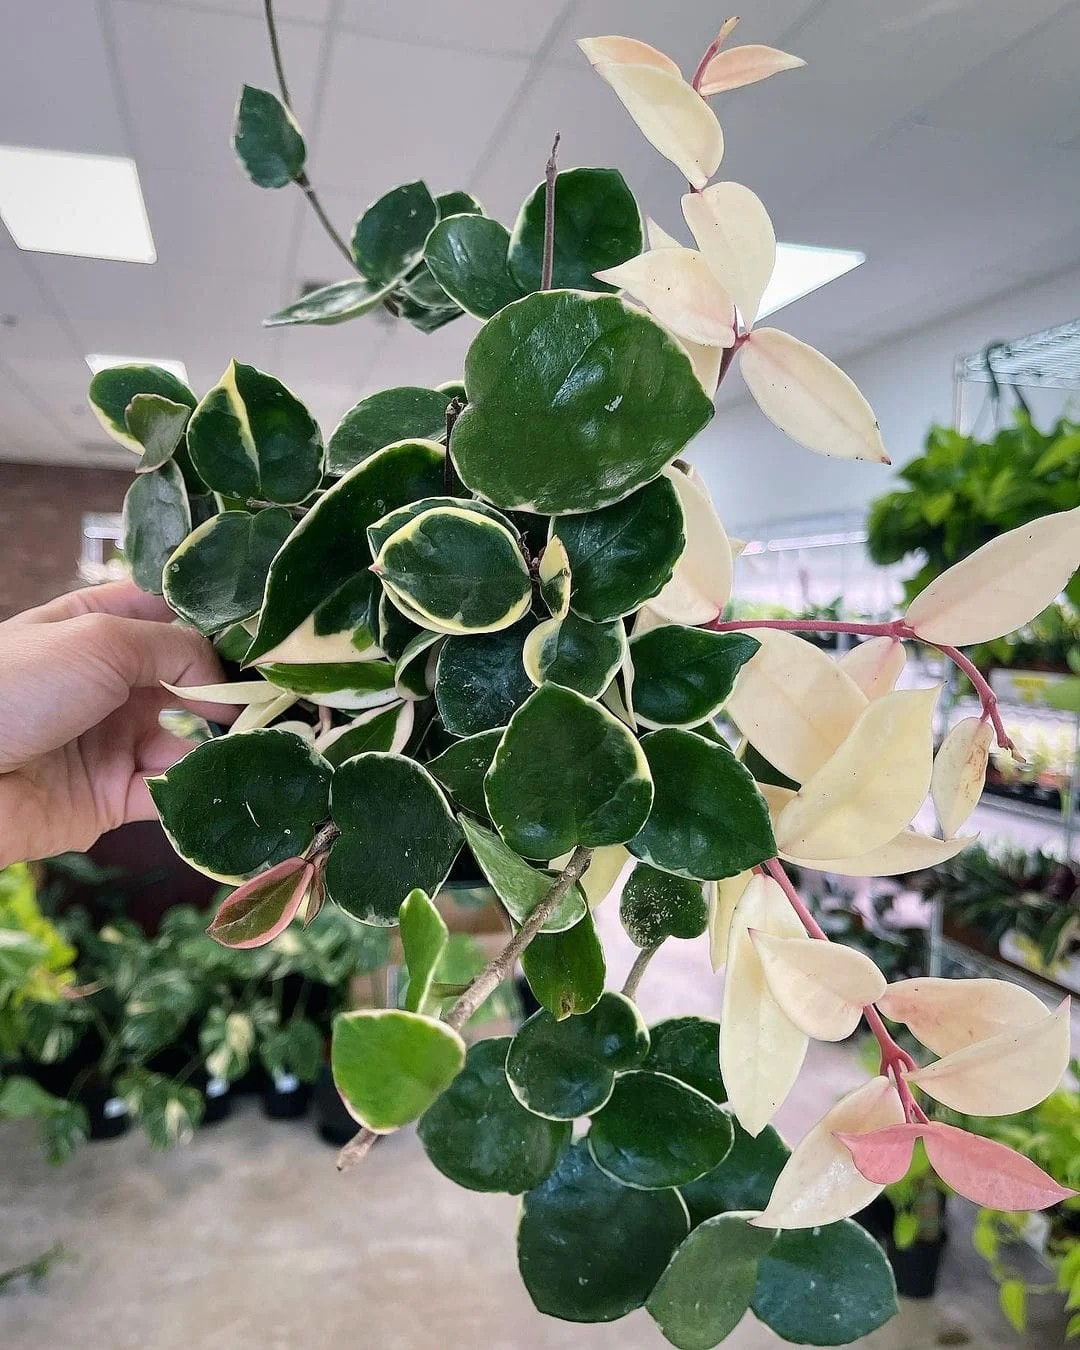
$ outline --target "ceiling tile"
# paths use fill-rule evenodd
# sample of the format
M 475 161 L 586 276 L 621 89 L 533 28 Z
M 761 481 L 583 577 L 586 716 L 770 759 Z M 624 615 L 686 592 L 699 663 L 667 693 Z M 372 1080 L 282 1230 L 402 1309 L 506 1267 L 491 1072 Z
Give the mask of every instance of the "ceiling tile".
M 305 22 L 311 24 L 320 24 L 325 22 L 336 0 L 275 0 L 274 13 L 279 24 L 283 21 Z M 228 12 L 258 19 L 260 23 L 264 23 L 264 0 L 166 0 L 166 2 L 197 12 L 202 11 Z M 154 0 L 156 4 L 163 0 Z
M 384 0 L 343 0 L 338 22 L 362 36 L 406 41 L 419 46 L 435 45 L 455 49 L 529 55 L 536 50 L 568 4 L 541 0 L 412 0 L 407 4 Z M 456 61 L 443 56 L 447 87 L 452 87 L 457 73 Z

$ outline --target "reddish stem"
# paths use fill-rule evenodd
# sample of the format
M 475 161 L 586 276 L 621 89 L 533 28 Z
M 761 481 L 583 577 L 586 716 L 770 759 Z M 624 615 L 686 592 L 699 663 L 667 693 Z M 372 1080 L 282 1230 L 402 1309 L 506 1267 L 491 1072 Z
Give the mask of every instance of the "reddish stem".
M 691 83 L 695 91 L 699 91 L 701 83 L 707 68 L 712 59 L 720 49 L 734 25 L 735 20 L 729 19 L 724 24 L 717 35 L 706 49 L 693 75 Z

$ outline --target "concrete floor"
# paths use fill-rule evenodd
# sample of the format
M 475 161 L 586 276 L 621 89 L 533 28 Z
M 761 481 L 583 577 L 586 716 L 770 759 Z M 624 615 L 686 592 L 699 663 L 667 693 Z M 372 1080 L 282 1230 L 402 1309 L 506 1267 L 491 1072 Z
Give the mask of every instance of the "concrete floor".
M 154 1154 L 137 1134 L 87 1147 L 64 1169 L 52 1170 L 40 1159 L 32 1129 L 18 1122 L 0 1130 L 0 1270 L 62 1241 L 67 1257 L 37 1289 L 22 1282 L 0 1297 L 0 1347 L 15 1350 L 285 1350 L 341 1344 L 364 1350 L 603 1350 L 658 1350 L 666 1344 L 644 1312 L 608 1326 L 573 1326 L 538 1316 L 519 1282 L 514 1259 L 515 1199 L 462 1191 L 433 1171 L 411 1130 L 385 1142 L 358 1172 L 340 1177 L 310 1121 L 269 1122 L 253 1101 L 243 1101 L 229 1120 L 200 1131 L 190 1147 Z M 1009 1331 L 997 1311 L 996 1291 L 967 1241 L 958 1209 L 939 1293 L 931 1302 L 906 1304 L 899 1318 L 859 1344 L 870 1350 L 917 1350 L 964 1344 L 983 1350 L 1061 1346 L 1059 1324 L 1049 1299 L 1036 1312 L 1047 1319 L 1022 1338 Z M 658 957 L 643 986 L 642 1002 L 651 1019 L 678 1011 L 717 1012 L 720 994 L 700 943 L 673 943 Z M 816 1045 L 778 1124 L 790 1138 L 798 1135 L 861 1074 L 846 1047 Z M 753 1350 L 785 1344 L 749 1316 L 726 1344 L 734 1350 Z M 620 948 L 611 965 L 624 966 L 629 953 Z

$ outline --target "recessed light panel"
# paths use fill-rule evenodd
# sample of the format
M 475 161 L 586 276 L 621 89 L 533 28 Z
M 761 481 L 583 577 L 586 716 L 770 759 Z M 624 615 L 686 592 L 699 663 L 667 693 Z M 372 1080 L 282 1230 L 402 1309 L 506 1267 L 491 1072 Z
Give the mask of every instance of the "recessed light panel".
M 758 316 L 759 320 L 817 289 L 865 262 L 865 254 L 859 251 L 784 243 L 777 243 L 775 269 L 763 297 Z

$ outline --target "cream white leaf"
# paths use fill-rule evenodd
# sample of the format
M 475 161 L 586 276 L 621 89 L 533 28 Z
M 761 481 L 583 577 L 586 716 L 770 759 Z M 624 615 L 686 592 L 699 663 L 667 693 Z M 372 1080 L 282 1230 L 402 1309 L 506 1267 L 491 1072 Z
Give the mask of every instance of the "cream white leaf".
M 968 1046 L 1040 1021 L 1046 1017 L 1047 1011 L 1041 1000 L 1033 993 L 1010 981 L 985 978 L 962 979 L 930 977 L 921 977 L 893 983 L 877 1002 L 881 1012 L 890 1019 L 904 1023 L 919 1042 L 939 1056 L 947 1056 Z
M 891 1080 L 879 1075 L 839 1100 L 797 1145 L 774 1184 L 767 1208 L 758 1216 L 748 1221 L 755 1226 L 788 1229 L 808 1228 L 828 1224 L 858 1212 L 882 1193 L 884 1187 L 867 1180 L 859 1173 L 847 1148 L 836 1137 L 837 1133 L 862 1133 L 904 1122 L 904 1111 Z
M 783 851 L 779 854 L 784 860 L 820 871 L 852 877 L 883 877 L 906 874 L 926 868 L 936 866 L 954 856 L 977 839 L 977 835 L 960 837 L 945 841 L 906 828 L 880 846 L 854 856 L 816 859 L 807 859 Z
M 935 758 L 931 783 L 931 793 L 945 839 L 953 838 L 971 815 L 982 794 L 994 733 L 991 723 L 976 717 L 960 720 L 946 735 Z
M 768 46 L 757 44 L 746 44 L 718 52 L 707 65 L 699 86 L 702 96 L 707 97 L 754 83 L 781 72 L 806 66 L 805 60 Z
M 701 192 L 684 194 L 682 201 L 684 217 L 707 264 L 723 291 L 733 299 L 745 327 L 750 328 L 756 319 L 762 296 L 775 268 L 776 244 L 773 226 L 763 203 L 750 189 L 731 181 L 711 185 Z
M 999 536 L 940 575 L 913 600 L 906 613 L 906 621 L 919 636 L 931 642 L 963 646 L 991 641 L 1027 624 L 1059 595 L 1080 563 L 1080 506 L 1071 510 L 1042 517 Z
M 740 348 L 739 359 L 745 383 L 764 414 L 784 433 L 815 453 L 841 458 L 889 464 L 873 410 L 852 380 L 819 351 L 775 328 L 754 329 Z
M 749 742 L 776 768 L 797 782 L 805 782 L 838 749 L 867 705 L 867 699 L 853 680 L 821 649 L 791 633 L 776 629 L 753 629 L 761 647 L 740 671 L 725 710 Z
M 253 703 L 246 706 L 228 730 L 228 735 L 266 727 L 296 703 L 299 699 L 295 694 L 279 691 L 274 699 L 268 702 Z
M 868 699 L 875 699 L 893 690 L 906 665 L 906 652 L 903 642 L 897 639 L 883 636 L 872 638 L 853 647 L 839 658 L 837 663 L 859 686 Z
M 933 760 L 932 717 L 940 688 L 894 691 L 868 704 L 837 751 L 802 787 L 780 816 L 776 831 L 777 845 L 786 853 L 810 860 L 840 857 L 880 846 L 908 825 L 925 800 L 930 784 Z
M 163 687 L 186 701 L 194 701 L 244 706 L 270 702 L 279 697 L 281 691 L 264 680 L 253 680 L 198 686 L 177 686 L 161 681 Z
M 733 561 L 725 530 L 706 493 L 685 474 L 673 467 L 664 472 L 676 490 L 683 510 L 686 545 L 669 582 L 648 604 L 652 614 L 672 623 L 699 625 L 718 619 L 730 599 L 733 574 Z
M 782 1104 L 794 1084 L 805 1057 L 808 1039 L 784 1014 L 770 992 L 750 934 L 753 929 L 783 937 L 795 937 L 803 930 L 779 885 L 770 877 L 753 875 L 737 904 L 731 923 L 723 1000 L 720 1066 L 732 1109 L 741 1126 L 752 1136 L 758 1135 Z
M 715 973 L 725 965 L 727 959 L 732 918 L 736 907 L 753 875 L 751 871 L 744 871 L 734 876 L 707 884 L 711 889 L 707 891 L 708 911 L 708 928 L 711 966 Z
M 717 279 L 701 252 L 676 246 L 650 250 L 615 267 L 594 273 L 598 279 L 618 287 L 645 305 L 656 319 L 678 337 L 692 342 L 720 347 L 730 347 L 734 342 L 732 299 Z
M 681 248 L 681 244 L 651 217 L 646 217 L 646 235 L 650 250 L 668 248 Z
M 885 991 L 888 982 L 869 956 L 840 944 L 811 938 L 806 935 L 792 939 L 754 932 L 752 938 L 770 991 L 783 1011 L 800 1030 L 814 1039 L 833 1041 L 845 1039 L 858 1027 L 865 1006 L 876 1001 Z
M 624 64 L 648 66 L 682 76 L 679 68 L 673 60 L 645 42 L 632 38 L 611 35 L 598 37 L 579 39 L 576 44 L 593 66 L 611 62 Z

